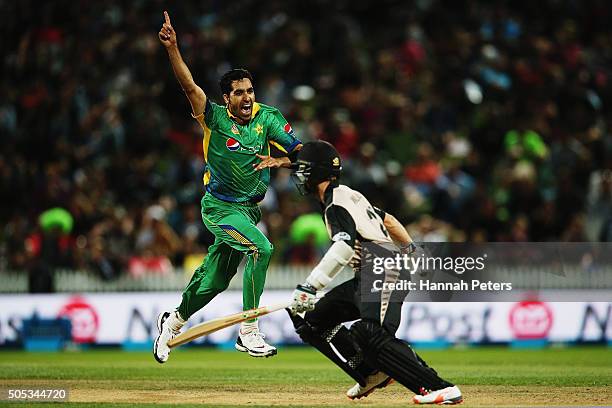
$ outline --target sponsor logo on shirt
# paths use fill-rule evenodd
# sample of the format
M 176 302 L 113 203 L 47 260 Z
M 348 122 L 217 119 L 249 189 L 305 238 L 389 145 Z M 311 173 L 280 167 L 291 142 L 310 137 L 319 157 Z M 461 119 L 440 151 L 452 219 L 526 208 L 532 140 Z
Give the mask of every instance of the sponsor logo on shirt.
M 284 127 L 284 131 L 288 134 L 292 136 L 294 136 L 294 132 L 290 124 L 288 123 L 286 123 Z
M 233 151 L 237 151 L 241 146 L 239 142 L 235 139 L 231 138 L 228 138 L 226 142 L 226 146 L 228 150 Z
M 233 152 L 237 152 L 238 151 L 242 152 L 259 153 L 262 149 L 262 145 L 260 144 L 251 147 L 245 146 L 242 145 L 239 141 L 231 137 L 226 140 L 226 145 L 227 149 Z
M 332 237 L 332 241 L 336 242 L 339 241 L 350 241 L 351 239 L 350 235 L 346 232 L 342 231 L 337 233 Z

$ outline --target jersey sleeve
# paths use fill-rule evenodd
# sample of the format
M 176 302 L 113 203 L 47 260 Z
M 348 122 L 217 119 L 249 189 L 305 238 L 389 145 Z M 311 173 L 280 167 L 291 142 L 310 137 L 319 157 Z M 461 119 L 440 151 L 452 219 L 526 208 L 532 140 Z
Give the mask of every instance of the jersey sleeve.
M 206 100 L 205 108 L 204 112 L 198 115 L 191 114 L 192 117 L 197 120 L 201 127 L 205 130 L 213 128 L 215 125 L 218 112 L 220 106 L 211 101 L 208 97 Z
M 353 247 L 357 236 L 356 224 L 349 212 L 343 207 L 336 205 L 330 205 L 325 212 L 325 220 L 331 233 L 331 237 L 332 241 L 345 241 L 349 246 Z
M 301 142 L 295 136 L 292 127 L 279 111 L 276 108 L 272 113 L 272 117 L 269 123 L 268 136 L 269 142 L 285 154 L 291 153 Z
M 384 210 L 377 208 L 379 207 L 373 206 L 372 208 L 381 219 L 384 222 L 385 217 L 386 213 Z

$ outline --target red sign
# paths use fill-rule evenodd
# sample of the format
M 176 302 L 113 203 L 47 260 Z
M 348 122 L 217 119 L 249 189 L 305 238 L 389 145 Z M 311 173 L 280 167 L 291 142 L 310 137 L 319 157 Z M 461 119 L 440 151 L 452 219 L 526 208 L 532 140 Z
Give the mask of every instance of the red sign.
M 513 306 L 510 311 L 509 320 L 511 329 L 516 339 L 539 339 L 546 338 L 548 335 L 553 323 L 553 315 L 551 310 L 546 303 L 538 301 L 522 301 Z
M 99 318 L 95 309 L 81 297 L 76 296 L 70 299 L 67 304 L 62 307 L 58 313 L 58 317 L 66 317 L 70 319 L 72 326 L 72 338 L 75 343 L 90 343 L 95 342 L 99 326 Z

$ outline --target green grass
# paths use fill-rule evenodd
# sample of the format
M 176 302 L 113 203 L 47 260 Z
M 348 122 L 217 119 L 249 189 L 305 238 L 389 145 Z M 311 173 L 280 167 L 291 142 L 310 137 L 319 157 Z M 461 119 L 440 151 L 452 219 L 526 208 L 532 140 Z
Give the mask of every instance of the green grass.
M 149 352 L 96 351 L 53 353 L 32 353 L 0 351 L 0 388 L 28 385 L 53 386 L 92 390 L 127 391 L 177 390 L 184 392 L 213 390 L 230 395 L 245 393 L 265 393 L 269 390 L 290 393 L 297 382 L 304 390 L 320 390 L 341 393 L 352 381 L 321 355 L 309 348 L 283 348 L 275 358 L 255 359 L 234 351 L 221 351 L 210 349 L 180 349 L 172 353 L 170 361 L 162 366 L 156 363 Z M 475 348 L 420 352 L 423 358 L 445 378 L 463 386 L 492 386 L 603 387 L 607 392 L 612 382 L 612 350 L 604 347 L 583 347 L 537 350 L 516 350 L 504 348 Z M 135 407 L 139 404 L 112 404 L 112 406 Z M 71 406 L 102 406 L 98 404 L 71 404 Z

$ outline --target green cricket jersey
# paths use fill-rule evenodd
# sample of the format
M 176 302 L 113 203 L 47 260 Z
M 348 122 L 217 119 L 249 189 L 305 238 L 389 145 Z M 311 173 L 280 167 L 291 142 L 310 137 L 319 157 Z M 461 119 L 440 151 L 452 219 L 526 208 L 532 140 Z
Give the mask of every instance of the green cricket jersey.
M 226 107 L 217 104 L 207 99 L 204 113 L 194 116 L 204 130 L 203 149 L 205 164 L 204 183 L 207 191 L 221 200 L 233 202 L 257 202 L 263 199 L 270 181 L 270 169 L 254 170 L 252 165 L 260 162 L 256 155 L 270 155 L 270 143 L 286 153 L 291 153 L 301 142 L 295 138 L 290 125 L 276 108 L 259 103 L 253 103 L 251 122 L 245 125 L 240 125 Z

